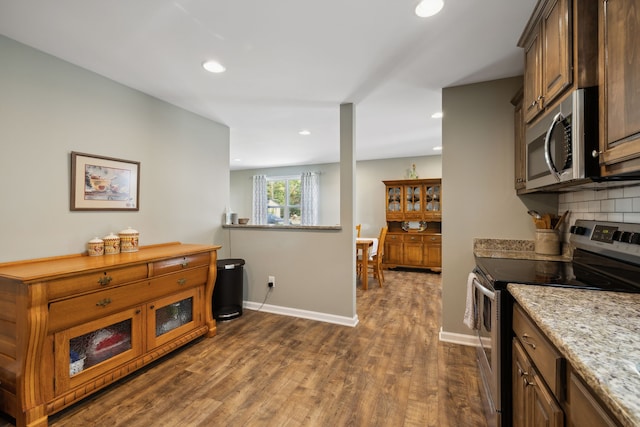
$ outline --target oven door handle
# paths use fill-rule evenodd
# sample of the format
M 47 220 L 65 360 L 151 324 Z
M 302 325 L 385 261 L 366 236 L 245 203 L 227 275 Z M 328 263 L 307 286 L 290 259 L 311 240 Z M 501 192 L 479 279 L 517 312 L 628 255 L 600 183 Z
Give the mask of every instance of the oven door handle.
M 473 279 L 474 285 L 479 291 L 490 299 L 490 300 L 495 301 L 495 292 L 489 289 L 481 284 L 480 281 L 475 278 Z

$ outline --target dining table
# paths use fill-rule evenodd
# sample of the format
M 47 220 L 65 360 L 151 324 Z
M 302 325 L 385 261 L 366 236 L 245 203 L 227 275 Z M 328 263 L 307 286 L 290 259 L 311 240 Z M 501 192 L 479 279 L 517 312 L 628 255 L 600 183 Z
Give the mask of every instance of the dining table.
M 368 290 L 368 267 L 369 257 L 374 255 L 377 248 L 377 238 L 356 238 L 356 257 L 360 257 L 362 264 L 361 270 L 362 272 L 362 284 L 363 290 Z

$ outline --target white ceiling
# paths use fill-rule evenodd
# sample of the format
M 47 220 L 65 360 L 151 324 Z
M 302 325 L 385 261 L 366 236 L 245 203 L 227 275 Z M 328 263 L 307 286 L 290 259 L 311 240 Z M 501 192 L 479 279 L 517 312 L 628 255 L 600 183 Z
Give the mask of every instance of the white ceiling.
M 334 162 L 339 160 L 339 103 L 354 102 L 356 111 L 356 159 L 363 160 L 441 154 L 432 148 L 441 144 L 441 121 L 429 117 L 441 108 L 441 88 L 522 74 L 524 54 L 515 45 L 537 0 L 446 0 L 442 13 L 430 18 L 419 18 L 413 12 L 418 0 L 0 0 L 0 34 L 41 50 L 180 107 L 229 126 L 231 132 L 230 169 L 241 169 Z M 224 74 L 209 74 L 200 66 L 206 59 L 216 59 L 228 68 Z M 297 134 L 303 128 L 313 132 L 308 137 Z

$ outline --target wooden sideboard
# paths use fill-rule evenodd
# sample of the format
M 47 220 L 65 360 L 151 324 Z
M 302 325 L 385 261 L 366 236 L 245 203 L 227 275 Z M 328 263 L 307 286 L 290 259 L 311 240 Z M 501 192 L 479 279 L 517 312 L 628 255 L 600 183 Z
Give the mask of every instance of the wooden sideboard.
M 216 263 L 219 246 L 173 243 L 142 247 L 138 252 L 92 257 L 84 255 L 73 255 L 0 264 L 0 410 L 15 418 L 17 426 L 46 426 L 50 415 L 80 400 L 179 347 L 203 335 L 210 337 L 216 335 L 216 323 L 212 316 L 211 301 L 217 272 Z

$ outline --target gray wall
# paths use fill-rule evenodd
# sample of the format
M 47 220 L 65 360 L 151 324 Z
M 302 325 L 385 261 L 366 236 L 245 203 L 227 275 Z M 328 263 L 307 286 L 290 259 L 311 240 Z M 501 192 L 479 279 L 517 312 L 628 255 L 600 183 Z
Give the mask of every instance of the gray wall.
M 221 255 L 228 249 L 221 228 L 221 215 L 229 198 L 229 131 L 227 127 L 175 107 L 4 37 L 0 36 L 0 174 L 3 184 L 0 188 L 0 230 L 2 237 L 0 262 L 84 252 L 88 239 L 131 227 L 139 229 L 141 245 L 173 241 L 224 245 Z M 140 210 L 136 212 L 73 212 L 69 210 L 70 151 L 140 161 Z
M 458 334 L 467 335 L 471 333 L 462 323 L 465 308 L 467 275 L 474 267 L 473 238 L 522 239 L 533 240 L 535 230 L 531 219 L 526 212 L 529 207 L 545 212 L 557 212 L 557 195 L 536 195 L 519 198 L 514 189 L 514 136 L 513 107 L 510 100 L 522 83 L 521 77 L 500 80 L 443 89 L 443 152 L 442 159 L 443 181 L 443 233 L 442 330 L 444 334 Z
M 325 320 L 337 323 L 354 325 L 358 322 L 355 307 L 355 276 L 354 213 L 353 192 L 355 172 L 353 127 L 355 121 L 353 106 L 348 104 L 340 106 L 340 139 L 341 161 L 338 172 L 339 184 L 335 193 L 337 211 L 336 219 L 343 228 L 336 230 L 305 230 L 282 227 L 276 229 L 242 228 L 231 228 L 225 229 L 229 236 L 231 258 L 241 258 L 245 260 L 244 299 L 252 303 L 250 307 L 278 313 Z M 235 173 L 240 183 L 231 187 L 242 191 L 240 187 L 246 185 L 247 173 Z M 268 276 L 275 276 L 276 285 L 270 292 L 267 286 Z

